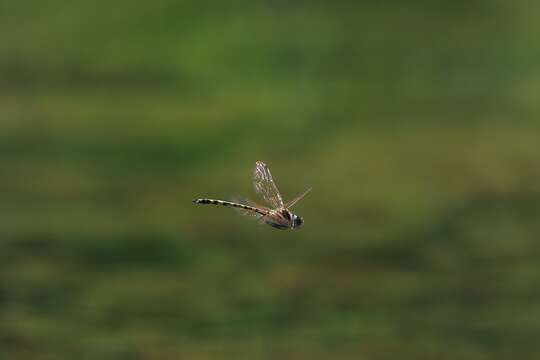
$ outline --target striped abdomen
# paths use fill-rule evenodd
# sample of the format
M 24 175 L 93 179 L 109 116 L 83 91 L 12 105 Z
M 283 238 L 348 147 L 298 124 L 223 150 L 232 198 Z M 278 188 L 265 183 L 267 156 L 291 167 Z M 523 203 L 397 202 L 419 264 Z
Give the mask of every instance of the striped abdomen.
M 229 206 L 237 208 L 245 209 L 245 210 L 254 212 L 264 216 L 268 213 L 267 212 L 262 210 L 255 207 L 233 202 L 221 200 L 207 199 L 197 199 L 192 201 L 194 202 L 192 203 L 199 204 L 209 204 L 216 205 Z

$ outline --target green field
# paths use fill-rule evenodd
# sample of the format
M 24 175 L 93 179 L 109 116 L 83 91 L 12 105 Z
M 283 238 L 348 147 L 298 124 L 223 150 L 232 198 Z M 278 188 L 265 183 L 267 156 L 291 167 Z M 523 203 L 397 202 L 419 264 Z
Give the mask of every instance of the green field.
M 414 1 L 240 1 L 218 2 L 182 1 L 27 1 L 0 1 L 0 359 L 93 359 L 540 359 L 540 30 L 540 2 L 530 0 Z M 294 210 L 306 220 L 302 230 L 283 232 L 239 216 L 229 209 L 193 206 L 192 198 L 244 196 L 259 201 L 250 182 L 255 160 L 267 161 L 286 200 L 313 186 L 313 190 Z

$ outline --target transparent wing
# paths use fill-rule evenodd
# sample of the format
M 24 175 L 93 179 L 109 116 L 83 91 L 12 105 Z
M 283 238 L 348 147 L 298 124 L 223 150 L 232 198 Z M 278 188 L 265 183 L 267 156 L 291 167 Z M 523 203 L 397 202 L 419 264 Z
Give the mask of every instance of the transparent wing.
M 312 188 L 308 188 L 306 191 L 294 199 L 288 202 L 285 206 L 286 209 L 288 209 L 295 205 L 298 201 L 299 201 L 312 190 Z
M 271 205 L 275 209 L 281 208 L 284 206 L 283 201 L 281 195 L 274 182 L 271 175 L 270 171 L 265 163 L 261 161 L 257 161 L 254 171 L 253 180 L 255 191 L 261 195 L 267 203 Z
M 269 212 L 269 209 L 263 206 L 257 204 L 249 200 L 248 199 L 235 197 L 236 198 L 230 199 L 236 203 L 237 203 L 245 205 L 262 210 L 265 212 Z M 247 209 L 239 208 L 235 208 L 236 212 L 240 214 L 241 215 L 253 217 L 259 219 L 263 217 L 263 215 L 255 211 Z

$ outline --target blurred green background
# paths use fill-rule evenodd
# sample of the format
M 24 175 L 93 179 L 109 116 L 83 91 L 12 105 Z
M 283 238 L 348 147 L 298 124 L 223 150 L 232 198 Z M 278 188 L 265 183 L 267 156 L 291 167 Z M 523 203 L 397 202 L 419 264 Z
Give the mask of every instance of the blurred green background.
M 22 1 L 0 1 L 0 358 L 5 359 L 534 359 L 540 358 L 540 125 L 540 2 L 531 0 L 407 1 L 144 1 Z M 239 217 L 229 209 L 193 206 L 192 198 L 244 196 L 257 200 L 250 181 L 255 160 L 266 160 L 285 198 L 290 199 L 311 185 L 314 189 L 294 210 L 306 220 L 300 232 L 282 232 Z

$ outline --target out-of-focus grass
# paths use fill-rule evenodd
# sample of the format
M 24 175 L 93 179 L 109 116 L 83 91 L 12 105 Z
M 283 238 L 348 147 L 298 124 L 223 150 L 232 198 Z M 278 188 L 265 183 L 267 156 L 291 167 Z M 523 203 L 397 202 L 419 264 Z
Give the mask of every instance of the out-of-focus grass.
M 538 246 L 540 203 L 540 153 L 538 146 L 539 85 L 536 2 L 508 1 L 376 3 L 239 2 L 205 5 L 195 2 L 159 1 L 145 4 L 92 2 L 13 2 L 0 5 L 0 264 L 0 352 L 9 359 L 86 358 L 90 359 L 217 358 L 390 358 L 494 359 L 538 357 L 537 333 L 540 328 Z M 193 206 L 190 199 L 199 196 L 227 197 L 237 195 L 253 197 L 249 172 L 256 159 L 266 160 L 287 199 L 313 185 L 314 191 L 294 209 L 307 220 L 300 232 L 280 232 L 247 221 L 226 210 Z

